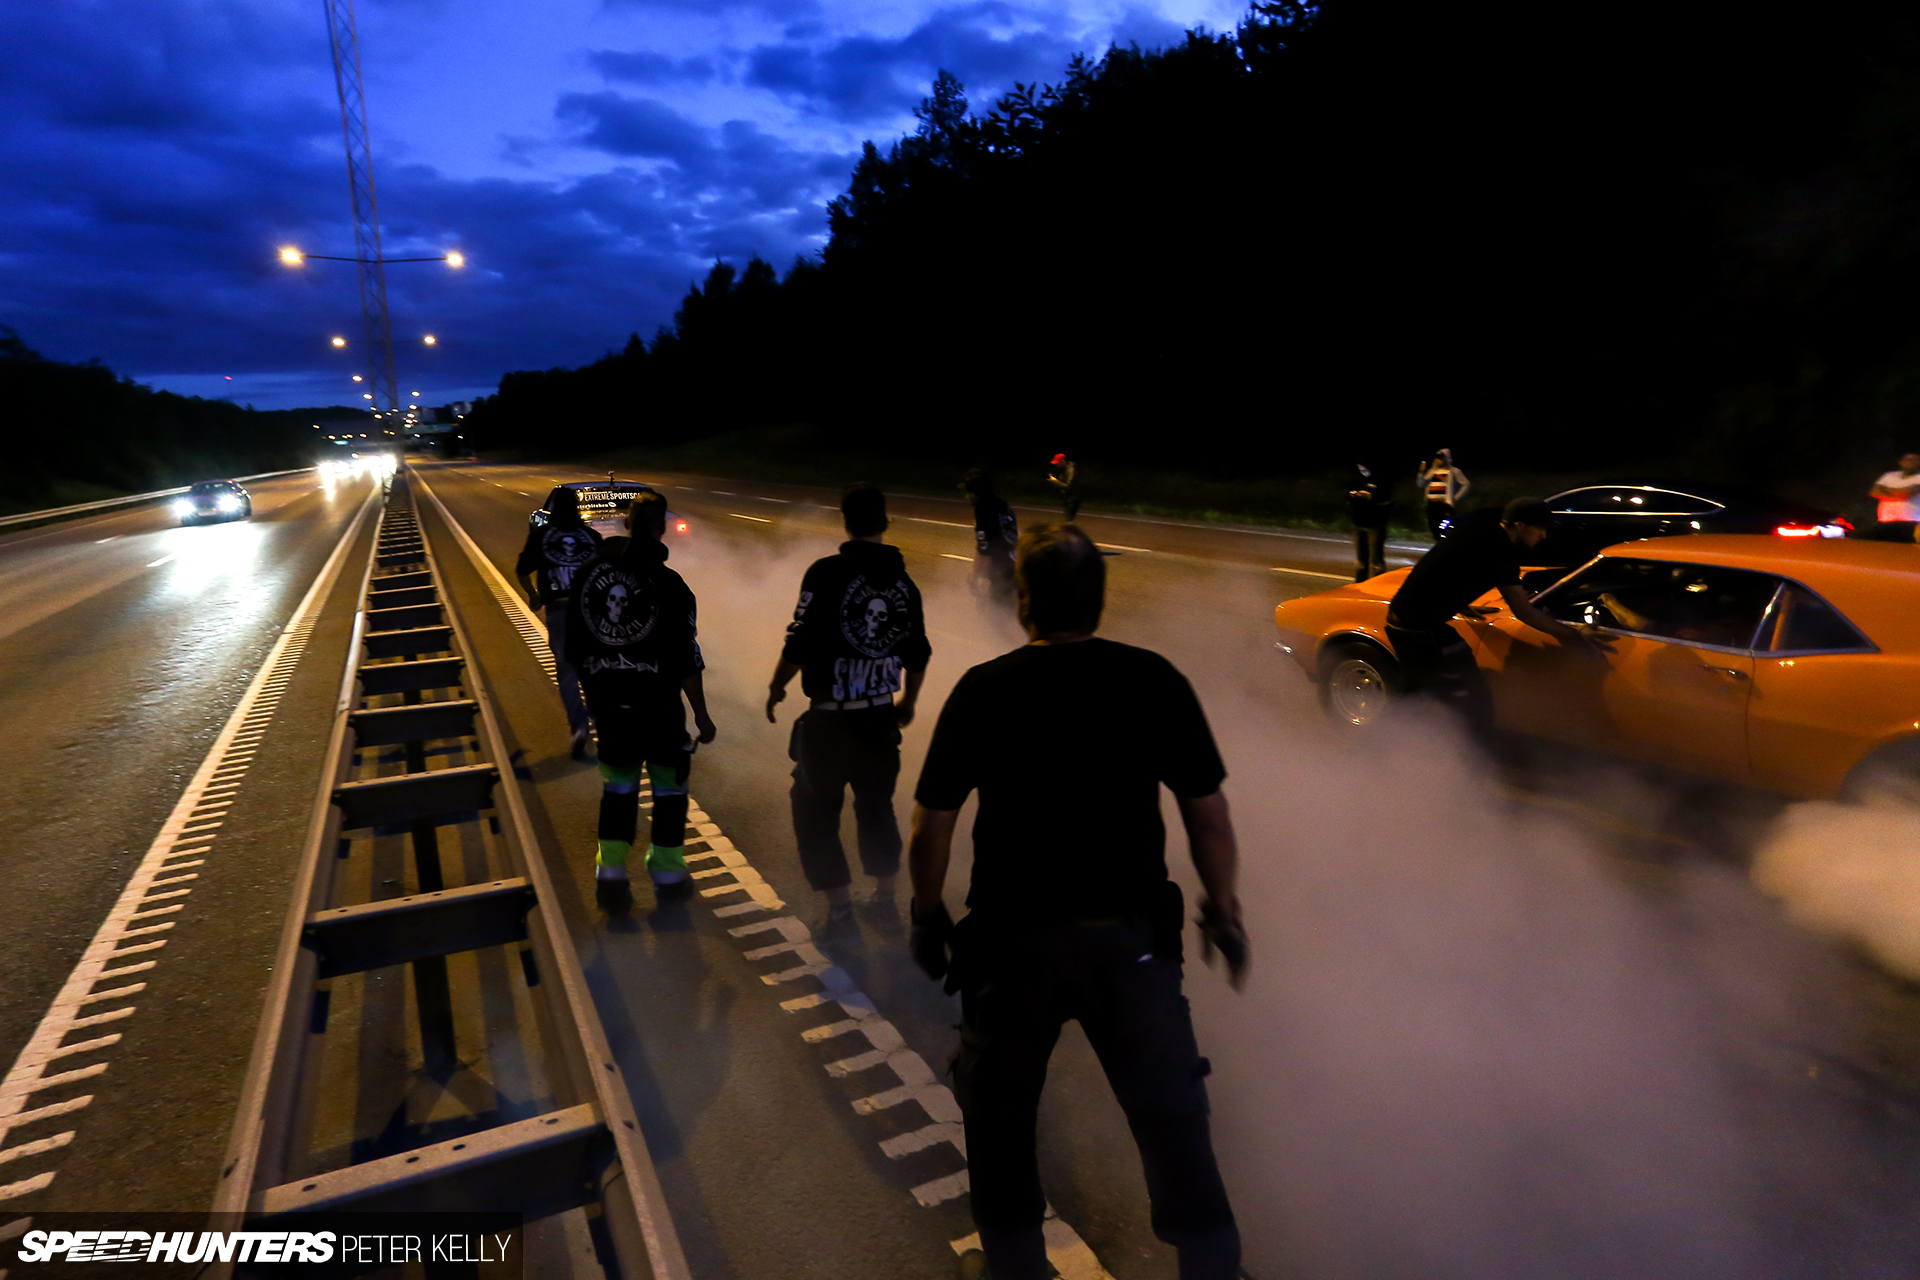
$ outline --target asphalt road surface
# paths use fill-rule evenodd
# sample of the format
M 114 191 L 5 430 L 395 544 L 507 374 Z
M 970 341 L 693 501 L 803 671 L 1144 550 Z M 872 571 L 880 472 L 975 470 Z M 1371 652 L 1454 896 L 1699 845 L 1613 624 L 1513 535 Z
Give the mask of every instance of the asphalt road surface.
M 1915 1222 L 1920 1045 L 1912 989 L 1793 929 L 1746 882 L 1745 860 L 1779 808 L 1565 752 L 1533 752 L 1499 772 L 1474 763 L 1446 726 L 1409 719 L 1391 739 L 1358 746 L 1329 731 L 1296 669 L 1272 650 L 1272 604 L 1347 579 L 1352 555 L 1344 538 L 1085 514 L 1081 521 L 1111 554 L 1107 636 L 1161 650 L 1193 680 L 1221 741 L 1242 847 L 1255 976 L 1238 995 L 1189 948 L 1188 989 L 1212 1077 L 1216 1138 L 1256 1278 L 1920 1275 Z M 696 1276 L 925 1277 L 949 1274 L 953 1242 L 971 1231 L 964 1195 L 929 1192 L 965 1166 L 951 1143 L 913 1144 L 929 1119 L 863 1063 L 869 1039 L 795 1000 L 774 935 L 736 938 L 707 905 L 656 911 L 643 894 L 631 920 L 610 925 L 590 905 L 596 772 L 569 759 L 558 697 L 492 590 L 521 547 L 528 514 L 554 482 L 595 478 L 569 469 L 430 463 L 418 471 L 493 569 L 472 565 L 430 501 L 422 516 L 513 737 L 548 857 L 571 871 L 568 913 Z M 0 539 L 0 724 L 7 725 L 0 1047 L 12 1062 L 367 492 L 296 478 L 259 484 L 252 523 L 175 531 L 154 511 L 98 518 Z M 336 583 L 215 846 L 103 1073 L 45 1096 L 94 1102 L 0 1138 L 0 1187 L 50 1168 L 53 1182 L 0 1201 L 0 1209 L 205 1206 L 229 1123 L 337 682 L 353 583 Z M 822 914 L 800 875 L 787 808 L 787 745 L 798 689 L 768 725 L 761 706 L 802 570 L 843 538 L 830 491 L 651 474 L 689 529 L 671 539 L 673 562 L 697 593 L 718 741 L 699 753 L 690 786 L 702 813 L 803 921 Z M 1127 1128 L 1082 1037 L 1070 1027 L 1055 1058 L 1041 1120 L 1042 1176 L 1060 1220 L 1116 1280 L 1172 1280 L 1173 1252 L 1153 1239 Z M 962 671 L 1022 641 L 1005 607 L 974 594 L 969 511 L 959 502 L 901 498 L 890 534 L 925 593 L 934 655 L 919 721 L 907 730 L 899 806 L 903 821 L 937 708 Z M 907 961 L 899 922 L 867 912 L 855 937 L 820 944 L 907 1048 L 944 1077 L 958 1009 Z M 9 1149 L 72 1131 L 70 1146 L 5 1161 Z M 957 914 L 969 865 L 963 836 L 948 894 Z M 1194 894 L 1176 820 L 1168 860 Z

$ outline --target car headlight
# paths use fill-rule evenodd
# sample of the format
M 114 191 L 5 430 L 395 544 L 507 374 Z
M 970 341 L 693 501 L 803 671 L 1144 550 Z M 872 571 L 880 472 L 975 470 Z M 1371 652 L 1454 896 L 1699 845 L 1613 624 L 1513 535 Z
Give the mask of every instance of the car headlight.
M 175 500 L 171 505 L 173 512 L 179 515 L 188 515 L 194 511 L 194 505 L 190 500 L 183 498 Z
M 217 505 L 220 510 L 226 512 L 234 512 L 240 510 L 242 505 L 241 500 L 236 496 L 230 494 L 221 496 L 217 501 Z

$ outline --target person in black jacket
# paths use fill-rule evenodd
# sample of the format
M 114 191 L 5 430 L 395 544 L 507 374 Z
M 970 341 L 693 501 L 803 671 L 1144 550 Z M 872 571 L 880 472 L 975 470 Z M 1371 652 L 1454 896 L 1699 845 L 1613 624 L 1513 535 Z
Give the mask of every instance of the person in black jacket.
M 1350 513 L 1355 531 L 1356 581 L 1364 581 L 1385 572 L 1385 551 L 1392 496 L 1393 482 L 1380 468 L 1362 462 L 1355 462 L 1349 492 Z
M 862 483 L 847 490 L 840 505 L 849 541 L 808 568 L 771 682 L 765 712 L 770 723 L 796 672 L 812 705 L 794 724 L 789 753 L 795 764 L 790 799 L 800 859 L 809 884 L 828 898 L 826 932 L 844 929 L 852 923 L 851 874 L 839 833 L 845 791 L 852 787 L 862 869 L 876 880 L 873 906 L 891 909 L 903 842 L 892 802 L 900 764 L 901 728 L 911 722 L 930 655 L 920 592 L 906 571 L 900 551 L 880 541 L 888 523 L 883 493 Z
M 678 574 L 665 566 L 665 497 L 649 490 L 636 495 L 627 516 L 630 537 L 606 540 L 599 555 L 574 577 L 566 630 L 566 658 L 578 670 L 597 731 L 599 766 L 603 778 L 596 863 L 596 898 L 609 911 L 623 910 L 632 902 L 627 861 L 637 831 L 639 779 L 643 766 L 649 778 L 653 804 L 647 868 L 658 893 L 688 883 L 684 853 L 687 783 L 695 747 L 687 732 L 683 700 L 692 707 L 699 743 L 712 743 L 717 732 L 705 705 L 695 597 Z
M 574 490 L 560 487 L 554 494 L 546 525 L 531 527 L 516 565 L 516 576 L 532 610 L 544 609 L 549 645 L 556 661 L 556 677 L 571 736 L 571 754 L 576 761 L 586 756 L 589 734 L 589 716 L 577 673 L 565 656 L 568 607 L 574 573 L 598 555 L 603 539 L 582 520 Z

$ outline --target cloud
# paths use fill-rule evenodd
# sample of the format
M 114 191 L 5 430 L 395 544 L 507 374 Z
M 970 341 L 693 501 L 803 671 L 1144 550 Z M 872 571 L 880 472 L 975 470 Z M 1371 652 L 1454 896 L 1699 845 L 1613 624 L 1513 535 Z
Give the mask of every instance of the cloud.
M 996 0 L 982 1 L 939 9 L 905 35 L 894 39 L 861 34 L 838 38 L 823 45 L 792 33 L 781 43 L 760 45 L 749 53 L 747 83 L 770 90 L 809 109 L 848 122 L 878 121 L 901 115 L 924 97 L 936 72 L 945 68 L 965 82 L 977 103 L 1017 82 L 1057 78 L 1078 45 L 1051 18 Z
M 702 84 L 712 81 L 718 73 L 713 59 L 703 56 L 676 59 L 657 53 L 641 51 L 630 52 L 595 50 L 588 53 L 589 62 L 605 79 L 642 85 L 658 85 L 678 82 Z
M 732 11 L 754 14 L 779 21 L 815 16 L 823 10 L 820 0 L 603 0 L 604 8 L 611 11 L 662 10 L 688 12 L 704 16 Z

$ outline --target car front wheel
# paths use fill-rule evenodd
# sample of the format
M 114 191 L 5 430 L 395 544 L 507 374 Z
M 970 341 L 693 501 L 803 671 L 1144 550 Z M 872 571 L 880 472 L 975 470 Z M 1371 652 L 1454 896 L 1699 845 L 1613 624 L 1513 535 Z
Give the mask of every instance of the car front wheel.
M 1346 642 L 1329 646 L 1319 660 L 1321 706 L 1331 720 L 1357 728 L 1367 727 L 1380 719 L 1400 687 L 1398 664 L 1385 650 L 1375 645 L 1361 642 Z

